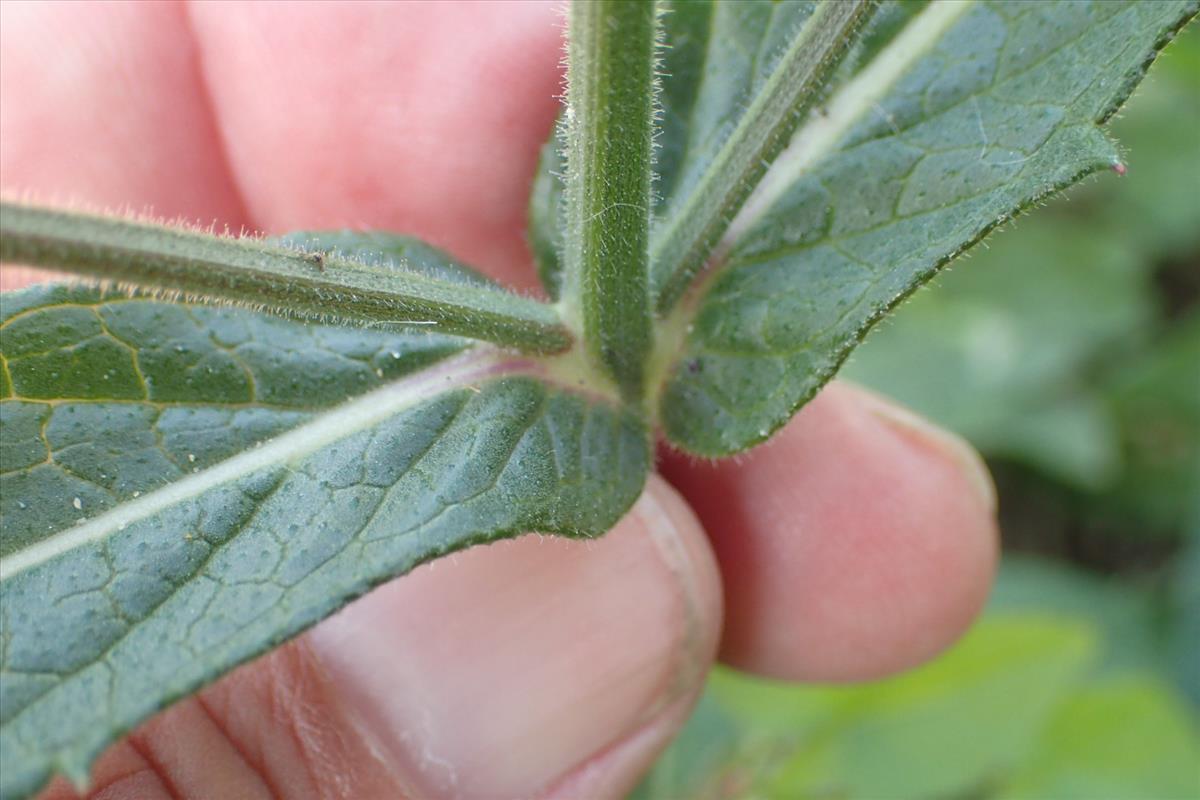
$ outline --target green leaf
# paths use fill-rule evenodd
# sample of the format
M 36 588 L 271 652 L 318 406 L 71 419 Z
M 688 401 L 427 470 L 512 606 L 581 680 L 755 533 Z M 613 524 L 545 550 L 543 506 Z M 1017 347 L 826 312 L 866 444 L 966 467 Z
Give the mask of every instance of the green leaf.
M 1152 79 L 1145 82 L 1112 125 L 1112 131 L 1127 156 L 1128 174 L 1102 191 L 1100 186 L 1090 186 L 1071 199 L 1081 205 L 1072 209 L 1152 256 L 1187 256 L 1200 248 L 1200 204 L 1194 201 L 1195 187 L 1200 184 L 1200 138 L 1194 134 L 1200 129 L 1200 103 L 1194 102 L 1200 91 L 1200 30 L 1189 25 L 1163 54 Z
M 839 787 L 842 794 L 857 798 L 889 797 L 895 800 L 961 795 L 1029 756 L 1034 735 L 1050 716 L 1055 705 L 1086 668 L 1096 642 L 1087 626 L 1066 620 L 1030 615 L 992 618 L 977 626 L 952 651 L 921 669 L 877 685 L 842 691 L 841 705 L 831 727 L 811 751 L 797 753 L 770 782 L 769 797 L 813 796 L 818 788 Z
M 988 618 L 974 628 L 956 647 L 932 663 L 896 678 L 860 687 L 821 688 L 766 681 L 723 669 L 714 670 L 705 694 L 711 707 L 704 717 L 689 723 L 681 742 L 698 743 L 714 751 L 690 773 L 653 771 L 643 785 L 642 798 L 768 798 L 825 797 L 902 799 L 959 796 L 1028 758 L 1035 736 L 1086 669 L 1096 641 L 1087 625 L 1030 614 Z M 683 753 L 668 757 L 687 763 L 693 757 Z
M 1155 272 L 1164 257 L 1177 261 L 1181 278 L 1190 269 L 1189 254 L 1200 248 L 1200 205 L 1189 201 L 1200 181 L 1200 105 L 1191 101 L 1200 85 L 1186 70 L 1174 69 L 1190 51 L 1200 52 L 1200 32 L 1188 27 L 1168 49 L 1111 130 L 1128 153 L 1129 172 L 1120 180 L 1091 181 L 1011 230 L 1003 230 L 963 264 L 920 291 L 857 349 L 841 374 L 890 394 L 931 419 L 964 435 L 987 456 L 1018 461 L 1046 476 L 1091 494 L 1090 502 L 1110 517 L 1114 504 L 1095 501 L 1111 498 L 1124 517 L 1133 512 L 1140 523 L 1126 526 L 1133 534 L 1179 524 L 1187 495 L 1198 490 L 1184 477 L 1191 470 L 1183 451 L 1200 449 L 1200 427 L 1186 423 L 1200 412 L 1189 412 L 1185 393 L 1200 394 L 1189 370 L 1186 317 L 1164 316 L 1154 295 L 1164 276 Z M 1139 384 L 1137 403 L 1115 398 L 1112 383 Z M 1154 476 L 1141 465 L 1161 463 Z
M 700 698 L 686 724 L 627 800 L 677 800 L 682 797 L 691 800 L 706 800 L 715 796 L 713 789 L 728 781 L 732 763 L 741 752 L 737 722 L 718 702 L 712 690 L 713 679 L 710 675 L 708 689 Z M 718 667 L 715 676 L 723 669 Z
M 713 249 L 808 110 L 819 98 L 819 91 L 850 48 L 855 31 L 867 21 L 877 5 L 869 0 L 843 0 L 819 3 L 677 3 L 668 18 L 666 69 L 671 78 L 664 93 L 665 120 L 660 172 L 664 206 L 656 224 L 651 250 L 654 291 L 659 312 L 668 311 L 712 254 Z
M 1055 798 L 1059 800 L 1090 800 L 1101 797 L 1113 800 L 1143 800 L 1147 798 L 1190 798 L 1200 793 L 1200 738 L 1180 699 L 1155 680 L 1131 676 L 1109 679 L 1082 688 L 1063 703 L 1036 742 L 1031 759 L 1014 775 L 997 796 L 1006 800 L 1022 798 Z
M 248 238 L 221 238 L 152 224 L 41 209 L 4 202 L 0 206 L 0 260 L 65 270 L 92 277 L 181 294 L 191 299 L 238 304 L 285 317 L 356 325 L 369 324 L 386 326 L 427 325 L 445 333 L 466 336 L 537 353 L 553 353 L 567 349 L 572 341 L 553 307 L 503 291 L 494 285 L 449 280 L 429 270 L 406 270 L 403 262 L 367 264 L 333 253 L 299 251 Z
M 441 335 L 390 333 L 298 324 L 237 309 L 162 303 L 79 287 L 41 286 L 4 296 L 4 312 L 0 320 L 0 362 L 14 385 L 2 406 L 0 464 L 0 556 L 51 531 L 61 530 L 251 447 L 311 419 L 314 414 L 462 351 L 467 342 Z
M 614 378 L 628 400 L 641 401 L 646 360 L 651 344 L 647 254 L 650 207 L 657 13 L 652 1 L 592 0 L 570 6 L 567 108 L 565 112 L 566 168 L 563 297 L 566 315 L 582 326 L 584 343 L 593 359 Z
M 166 704 L 304 629 L 372 586 L 446 552 L 531 530 L 591 536 L 610 528 L 640 492 L 650 461 L 646 430 L 637 416 L 547 385 L 539 363 L 447 337 L 303 325 L 235 309 L 191 306 L 66 287 L 40 287 L 5 296 L 0 352 L 11 387 L 0 407 L 3 428 L 0 653 L 0 798 L 26 796 L 57 770 L 82 783 L 91 760 L 105 745 Z
M 1059 561 L 1006 552 L 988 600 L 987 614 L 994 616 L 1040 614 L 1081 620 L 1092 626 L 1101 635 L 1095 668 L 1106 675 L 1116 672 L 1140 672 L 1168 677 L 1166 644 L 1162 637 L 1162 597 L 1144 587 L 1109 576 L 1100 576 Z
M 1168 647 L 1176 683 L 1188 697 L 1194 710 L 1200 710 L 1200 492 L 1193 496 L 1193 513 L 1190 525 L 1191 537 L 1182 552 L 1176 556 L 1171 572 L 1168 605 Z
M 728 251 L 671 317 L 662 339 L 684 341 L 660 399 L 660 415 L 670 440 L 690 451 L 707 455 L 730 454 L 763 440 L 827 381 L 870 326 L 893 305 L 999 223 L 1081 176 L 1119 163 L 1118 152 L 1099 127 L 1124 100 L 1158 50 L 1195 11 L 1196 2 L 930 3 L 799 130 L 729 229 L 717 252 Z
M 1106 391 L 1119 424 L 1126 463 L 1121 482 L 1107 499 L 1117 508 L 1134 513 L 1161 526 L 1186 529 L 1194 511 L 1196 498 L 1200 496 L 1200 369 L 1200 308 L 1174 324 L 1150 351 L 1124 364 L 1115 372 Z

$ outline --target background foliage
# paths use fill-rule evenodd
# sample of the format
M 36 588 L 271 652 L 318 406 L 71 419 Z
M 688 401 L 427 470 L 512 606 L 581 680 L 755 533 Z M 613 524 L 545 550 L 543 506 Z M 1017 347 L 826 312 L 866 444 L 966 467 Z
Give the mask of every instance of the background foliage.
M 1127 176 L 1101 175 L 999 233 L 900 309 L 856 354 L 842 375 L 879 389 L 969 438 L 986 455 L 999 483 L 1005 555 L 985 619 L 959 645 L 927 667 L 876 685 L 841 688 L 801 688 L 759 681 L 719 668 L 687 730 L 634 794 L 638 798 L 1181 798 L 1200 795 L 1200 273 L 1200 32 L 1192 28 L 1168 50 L 1112 129 L 1128 156 Z

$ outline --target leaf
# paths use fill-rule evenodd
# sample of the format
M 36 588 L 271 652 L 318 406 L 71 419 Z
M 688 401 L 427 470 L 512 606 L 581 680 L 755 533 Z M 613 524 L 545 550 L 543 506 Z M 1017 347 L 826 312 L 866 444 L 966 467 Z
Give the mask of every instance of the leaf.
M 893 305 L 1003 220 L 1087 174 L 1120 162 L 1114 145 L 1099 128 L 1124 100 L 1162 44 L 1196 11 L 1196 2 L 932 3 L 917 16 L 806 123 L 731 226 L 726 238 L 727 259 L 709 271 L 669 321 L 666 336 L 685 341 L 660 399 L 660 415 L 669 438 L 684 449 L 709 456 L 732 453 L 762 441 L 827 381 L 868 329 Z
M 1191 268 L 1187 255 L 1200 248 L 1200 205 L 1189 201 L 1200 181 L 1200 106 L 1191 101 L 1200 83 L 1178 66 L 1190 50 L 1200 53 L 1200 32 L 1188 27 L 1170 47 L 1112 128 L 1128 154 L 1129 173 L 1120 180 L 1091 181 L 1013 229 L 1002 231 L 961 266 L 944 274 L 905 303 L 856 350 L 840 374 L 874 387 L 966 437 L 987 456 L 1019 461 L 1045 476 L 1090 493 L 1092 502 L 1111 497 L 1124 516 L 1135 513 L 1139 523 L 1123 527 L 1135 534 L 1180 523 L 1181 500 L 1195 490 L 1185 479 L 1186 460 L 1178 457 L 1199 436 L 1189 429 L 1182 391 L 1198 385 L 1189 376 L 1185 317 L 1164 316 L 1154 295 L 1164 276 L 1155 272 L 1163 257 L 1178 258 L 1181 275 Z M 1150 364 L 1161 364 L 1137 394 L 1158 400 L 1133 404 L 1112 398 L 1114 381 L 1128 383 L 1135 372 L 1148 376 Z M 1167 468 L 1150 478 L 1139 464 L 1158 460 Z
M 1140 676 L 1113 677 L 1082 688 L 1063 702 L 1037 741 L 1031 758 L 1005 786 L 998 798 L 1055 798 L 1059 800 L 1089 800 L 1100 797 L 1116 800 L 1195 797 L 1200 790 L 1200 738 L 1180 699 L 1156 681 Z
M 649 465 L 648 436 L 638 417 L 545 384 L 538 363 L 447 337 L 301 325 L 236 309 L 189 306 L 68 287 L 40 287 L 5 296 L 0 342 L 7 383 L 2 404 L 4 528 L 0 536 L 0 798 L 26 796 L 59 770 L 81 783 L 95 754 L 149 714 L 309 626 L 376 584 L 434 557 L 474 544 L 531 530 L 593 536 L 610 528 L 638 495 Z
M 1177 685 L 1191 702 L 1193 709 L 1200 710 L 1200 493 L 1193 496 L 1193 513 L 1190 525 L 1191 538 L 1174 560 L 1169 589 L 1168 604 L 1168 648 Z
M 1031 615 L 992 616 L 977 625 L 958 645 L 939 659 L 902 676 L 860 687 L 822 688 L 766 681 L 719 668 L 712 673 L 705 695 L 710 707 L 704 717 L 689 723 L 680 741 L 699 743 L 716 751 L 701 760 L 683 752 L 669 759 L 698 765 L 689 775 L 673 769 L 660 774 L 658 766 L 643 784 L 642 798 L 791 798 L 800 797 L 891 798 L 959 796 L 1027 758 L 1037 733 L 1086 669 L 1095 643 L 1089 627 L 1074 621 Z
M 1100 576 L 1055 560 L 1006 552 L 988 600 L 987 613 L 994 616 L 1040 614 L 1080 620 L 1091 626 L 1101 635 L 1095 668 L 1105 674 L 1141 672 L 1166 676 L 1166 647 L 1161 635 L 1163 619 L 1162 597 L 1142 587 L 1107 576 Z
M 711 689 L 712 679 L 710 675 L 708 690 L 701 696 L 684 727 L 655 762 L 651 770 L 626 800 L 649 800 L 687 798 L 691 800 L 707 800 L 715 795 L 713 790 L 725 780 L 731 764 L 739 754 L 739 733 L 734 718 L 720 706 Z
M 674 45 L 667 54 L 669 104 L 664 127 L 679 126 L 687 115 L 684 136 L 665 136 L 660 169 L 665 207 L 658 219 L 651 248 L 654 293 L 660 313 L 669 310 L 710 256 L 737 213 L 808 110 L 819 98 L 819 91 L 851 47 L 854 33 L 870 18 L 877 5 L 869 0 L 841 0 L 831 3 L 681 3 L 674 6 L 668 40 Z
M 994 617 L 977 625 L 953 650 L 919 670 L 877 685 L 844 691 L 833 722 L 812 752 L 800 752 L 771 781 L 767 796 L 783 798 L 815 794 L 818 787 L 840 787 L 840 793 L 857 798 L 889 797 L 897 800 L 960 795 L 1029 757 L 1033 737 L 1053 711 L 1055 705 L 1085 670 L 1096 642 L 1094 632 L 1080 622 L 1035 615 Z
M 680 740 L 645 780 L 638 798 L 846 797 L 1057 797 L 1063 793 L 1042 787 L 1095 775 L 1091 790 L 1074 796 L 1133 797 L 1185 796 L 1176 788 L 1196 739 L 1185 711 L 1163 680 L 1162 650 L 1154 642 L 1155 607 L 1149 595 L 1027 558 L 1003 566 L 988 612 L 964 640 L 938 659 L 907 674 L 867 686 L 836 688 L 807 687 L 764 681 L 723 669 L 714 670 L 705 693 L 704 713 L 688 723 Z M 1092 701 L 1097 709 L 1121 709 L 1120 714 L 1088 711 Z M 1119 719 L 1128 719 L 1130 734 L 1124 736 Z M 679 770 L 681 763 L 695 766 L 689 773 Z M 1097 766 L 1110 758 L 1113 768 Z
M 1200 138 L 1194 134 L 1200 127 L 1200 105 L 1194 101 L 1200 91 L 1200 31 L 1189 25 L 1163 54 L 1151 80 L 1146 81 L 1112 125 L 1112 130 L 1127 156 L 1128 174 L 1102 192 L 1100 186 L 1090 186 L 1071 199 L 1083 205 L 1074 212 L 1084 214 L 1112 233 L 1151 256 L 1186 256 L 1200 247 L 1200 204 L 1194 201 L 1195 187 L 1200 184 Z
M 0 261 L 42 266 L 216 303 L 235 304 L 285 317 L 360 326 L 364 324 L 383 326 L 427 325 L 445 333 L 471 337 L 535 353 L 556 353 L 568 349 L 572 338 L 551 306 L 504 291 L 491 282 L 444 280 L 444 269 L 407 270 L 403 261 L 367 264 L 333 253 L 303 252 L 247 237 L 221 237 L 143 222 L 106 218 L 0 202 Z M 432 258 L 433 250 L 425 246 L 421 257 Z
M 1200 309 L 1194 309 L 1190 314 L 1177 320 L 1150 352 L 1121 365 L 1106 388 L 1108 396 L 1120 425 L 1126 462 L 1121 482 L 1107 499 L 1117 509 L 1130 511 L 1158 525 L 1186 529 L 1194 511 L 1196 498 L 1200 496 L 1200 373 Z

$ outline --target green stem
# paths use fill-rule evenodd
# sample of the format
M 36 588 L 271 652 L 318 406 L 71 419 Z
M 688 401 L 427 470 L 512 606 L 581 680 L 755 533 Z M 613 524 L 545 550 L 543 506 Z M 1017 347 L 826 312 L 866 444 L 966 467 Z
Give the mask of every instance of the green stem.
M 687 199 L 655 235 L 651 248 L 658 312 L 668 312 L 704 265 L 738 211 L 765 174 L 771 162 L 780 153 L 854 39 L 853 34 L 874 12 L 876 0 L 825 0 L 819 3 L 789 46 L 709 168 Z
M 422 275 L 368 265 L 326 254 L 303 253 L 248 238 L 227 238 L 150 224 L 0 203 L 0 260 L 50 268 L 132 285 L 181 293 L 189 299 L 246 305 L 277 315 L 336 323 L 398 325 L 419 324 L 432 330 L 483 340 L 533 353 L 560 352 L 570 347 L 571 338 L 553 307 L 501 291 L 444 282 Z
M 567 312 L 580 320 L 590 355 L 612 375 L 628 400 L 640 400 L 652 334 L 648 282 L 648 261 L 657 15 L 653 3 L 642 0 L 587 0 L 573 3 L 570 11 L 567 128 L 566 216 L 563 300 Z

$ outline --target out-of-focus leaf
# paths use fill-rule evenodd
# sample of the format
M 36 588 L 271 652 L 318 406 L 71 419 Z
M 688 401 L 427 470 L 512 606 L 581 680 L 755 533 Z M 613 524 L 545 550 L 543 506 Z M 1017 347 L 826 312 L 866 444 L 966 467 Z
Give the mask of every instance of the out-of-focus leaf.
M 1160 629 L 1158 598 L 1151 592 L 1114 577 L 1096 575 L 1053 561 L 1006 553 L 989 599 L 988 612 L 999 614 L 1048 613 L 1087 621 L 1101 634 L 1096 663 L 1106 673 L 1139 669 L 1167 675 L 1166 642 Z
M 1088 375 L 1104 357 L 1135 342 L 1153 320 L 1153 293 L 1136 255 L 1118 241 L 1081 225 L 1037 218 L 997 237 L 996 242 L 916 296 L 858 350 L 843 374 L 879 389 L 967 437 L 986 454 L 1018 459 L 1072 485 L 1101 489 L 1115 479 L 1121 466 L 1117 424 Z
M 727 761 L 700 780 L 669 782 L 652 773 L 641 789 L 643 798 L 825 797 L 874 798 L 931 797 L 974 788 L 981 780 L 1014 768 L 1026 757 L 1034 739 L 1059 700 L 1086 669 L 1096 646 L 1093 632 L 1086 624 L 1032 615 L 987 619 L 953 650 L 930 665 L 890 681 L 858 688 L 826 689 L 765 682 L 724 670 L 714 671 L 708 690 L 713 701 L 731 718 L 740 743 Z
M 1129 172 L 1118 182 L 1098 182 L 1082 188 L 1072 204 L 1062 206 L 1061 212 L 1094 220 L 1096 230 L 1105 230 L 1150 259 L 1161 256 L 1194 253 L 1200 246 L 1200 202 L 1196 202 L 1200 176 L 1200 31 L 1187 27 L 1164 53 L 1162 59 L 1112 125 L 1112 132 L 1125 155 Z
M 1140 359 L 1131 359 L 1113 379 L 1110 387 L 1111 399 L 1122 433 L 1125 466 L 1120 485 L 1108 499 L 1119 508 L 1132 511 L 1158 525 L 1182 529 L 1190 519 L 1195 498 L 1200 495 L 1200 308 L 1179 323 Z
M 1186 716 L 1179 699 L 1159 683 L 1147 679 L 1126 677 L 1105 680 L 1077 690 L 1057 708 L 1053 717 L 1033 745 L 1030 758 L 1006 783 L 997 800 L 1028 800 L 1032 798 L 1053 798 L 1057 800 L 1148 800 L 1189 800 L 1200 795 L 1200 739 L 1193 721 Z
M 742 745 L 734 719 L 717 701 L 709 691 L 701 697 L 686 726 L 656 762 L 653 769 L 627 800 L 666 800 L 670 798 L 687 798 L 693 800 L 727 797 L 740 783 L 740 776 L 751 771 L 751 767 L 736 758 Z
M 838 723 L 813 753 L 801 753 L 772 780 L 770 795 L 781 798 L 811 795 L 817 790 L 841 791 L 853 797 L 918 798 L 944 796 L 974 788 L 990 776 L 1010 769 L 1029 756 L 1032 736 L 1046 720 L 1057 700 L 1088 665 L 1096 646 L 1094 633 L 1084 624 L 1033 616 L 990 619 L 966 637 L 954 650 L 920 670 L 877 685 L 846 691 Z
M 1190 528 L 1191 536 L 1186 549 L 1175 561 L 1170 600 L 1171 619 L 1169 646 L 1176 679 L 1183 692 L 1189 696 L 1196 708 L 1200 711 L 1200 492 L 1194 499 L 1195 510 Z

